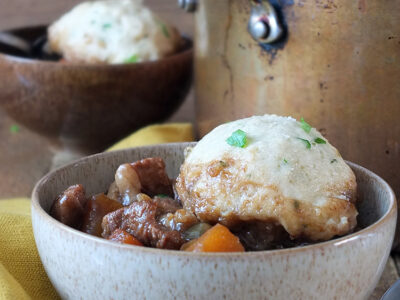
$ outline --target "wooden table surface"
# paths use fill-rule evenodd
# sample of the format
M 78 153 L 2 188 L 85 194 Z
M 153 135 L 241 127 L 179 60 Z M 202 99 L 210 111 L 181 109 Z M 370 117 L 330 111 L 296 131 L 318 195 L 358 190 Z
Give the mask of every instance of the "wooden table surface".
M 31 131 L 10 118 L 0 109 L 0 198 L 15 197 L 29 197 L 35 183 L 56 165 L 55 159 L 60 150 L 47 139 Z M 24 26 L 28 24 L 44 24 L 53 20 L 61 13 L 81 1 L 73 0 L 56 1 L 52 0 L 14 0 L 14 1 L 0 1 L 0 30 L 3 29 Z M 192 16 L 183 12 L 177 8 L 175 0 L 149 0 L 145 3 L 166 18 L 174 22 L 180 30 L 190 35 L 193 31 L 193 25 Z M 379 299 L 388 288 L 399 278 L 400 256 L 392 255 L 389 260 L 379 283 L 370 299 Z M 169 121 L 194 121 L 194 100 L 193 93 L 190 93 L 183 105 Z M 368 257 L 365 262 L 368 263 Z

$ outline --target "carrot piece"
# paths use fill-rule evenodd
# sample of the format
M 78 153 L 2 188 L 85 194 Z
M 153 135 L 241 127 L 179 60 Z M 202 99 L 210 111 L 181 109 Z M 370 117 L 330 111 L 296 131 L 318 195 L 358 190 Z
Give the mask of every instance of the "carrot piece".
M 101 224 L 104 216 L 109 213 L 119 209 L 123 207 L 121 203 L 112 199 L 108 198 L 105 194 L 99 194 L 94 196 L 89 200 L 87 202 L 85 208 L 85 212 L 82 223 L 81 227 L 81 231 L 93 235 L 100 237 L 102 232 Z
M 182 246 L 181 250 L 187 251 L 198 252 L 243 252 L 245 251 L 243 246 L 240 242 L 238 237 L 231 233 L 228 228 L 220 224 L 217 224 L 208 230 L 201 236 L 198 239 L 190 241 Z
M 108 239 L 119 243 L 129 244 L 139 246 L 143 246 L 143 244 L 137 239 L 133 236 L 127 232 L 121 229 L 117 229 L 113 231 L 113 232 L 109 237 Z

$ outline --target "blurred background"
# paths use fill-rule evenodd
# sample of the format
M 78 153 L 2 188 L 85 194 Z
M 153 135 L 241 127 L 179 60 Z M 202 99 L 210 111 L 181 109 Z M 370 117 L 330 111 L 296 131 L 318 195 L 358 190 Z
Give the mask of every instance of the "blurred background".
M 4 111 L 0 108 L 0 198 L 7 197 L 29 196 L 34 183 L 50 170 L 54 154 L 58 151 L 48 139 L 30 130 L 8 117 Z M 16 0 L 14 1 L 0 1 L 0 30 L 16 28 L 33 25 L 50 24 L 71 8 L 82 1 L 74 0 L 64 0 L 60 1 L 48 0 Z M 177 26 L 182 33 L 192 36 L 193 32 L 193 15 L 186 13 L 178 7 L 176 0 L 146 0 L 145 4 L 166 20 Z M 194 97 L 191 91 L 183 104 L 167 122 L 182 122 L 194 120 Z
M 0 1 L 0 30 L 23 27 L 25 26 L 49 24 L 54 21 L 63 14 L 82 1 L 76 0 L 64 0 L 60 1 L 48 0 L 15 0 L 13 1 Z M 178 27 L 179 31 L 192 37 L 193 35 L 193 15 L 186 13 L 178 7 L 176 0 L 146 0 L 145 3 L 159 15 Z M 187 100 L 179 110 L 171 119 L 171 121 L 190 121 L 194 119 L 194 107 L 193 94 L 191 93 Z M 0 109 L 1 119 L 6 118 Z

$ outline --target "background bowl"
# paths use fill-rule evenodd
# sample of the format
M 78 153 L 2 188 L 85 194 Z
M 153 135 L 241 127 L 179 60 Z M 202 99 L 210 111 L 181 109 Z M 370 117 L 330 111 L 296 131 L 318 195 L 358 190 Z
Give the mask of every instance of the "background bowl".
M 119 244 L 85 234 L 64 225 L 49 216 L 48 212 L 56 196 L 72 184 L 82 183 L 89 194 L 104 192 L 113 180 L 115 171 L 120 164 L 148 157 L 159 156 L 165 158 L 169 177 L 176 177 L 183 159 L 183 149 L 190 144 L 183 143 L 144 147 L 100 154 L 84 158 L 48 174 L 35 187 L 32 198 L 32 218 L 34 235 L 40 256 L 50 279 L 61 296 L 66 299 L 80 298 L 87 299 L 111 298 L 118 299 L 226 299 L 365 299 L 374 289 L 386 263 L 394 235 L 397 214 L 395 196 L 386 182 L 370 171 L 349 162 L 357 177 L 359 202 L 359 224 L 363 229 L 355 233 L 333 240 L 308 246 L 288 249 L 245 253 L 193 253 L 137 247 Z
M 192 78 L 192 46 L 189 40 L 185 39 L 181 51 L 176 54 L 156 61 L 131 64 L 111 65 L 90 65 L 28 59 L 6 54 L 0 54 L 0 106 L 15 120 L 33 130 L 50 137 L 60 137 L 68 143 L 97 151 L 104 148 L 142 126 L 165 120 L 173 114 L 183 101 L 189 89 Z M 8 31 L 31 42 L 46 33 L 46 26 L 42 26 Z M 0 48 L 0 52 L 7 50 Z

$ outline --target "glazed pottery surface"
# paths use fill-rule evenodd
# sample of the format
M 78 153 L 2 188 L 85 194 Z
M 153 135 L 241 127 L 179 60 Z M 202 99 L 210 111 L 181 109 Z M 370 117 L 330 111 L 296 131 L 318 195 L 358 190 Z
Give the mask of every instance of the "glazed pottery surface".
M 303 247 L 279 250 L 241 253 L 193 253 L 147 248 L 118 244 L 80 232 L 64 225 L 49 216 L 48 212 L 57 195 L 71 185 L 78 183 L 84 184 L 88 195 L 105 191 L 114 179 L 115 170 L 120 164 L 148 157 L 158 156 L 165 159 L 169 176 L 175 179 L 183 159 L 183 151 L 189 144 L 182 143 L 151 146 L 99 154 L 85 158 L 65 166 L 45 176 L 35 187 L 32 198 L 32 221 L 36 244 L 47 274 L 62 298 L 69 299 L 275 299 L 366 299 L 376 286 L 388 258 L 395 230 L 397 212 L 395 196 L 385 181 L 363 167 L 349 163 L 357 176 L 359 204 L 359 224 L 363 229 L 349 235 L 329 241 Z
M 28 59 L 0 53 L 0 106 L 12 117 L 29 128 L 51 137 L 60 137 L 69 143 L 99 151 L 142 126 L 164 120 L 171 116 L 184 100 L 192 80 L 192 46 L 189 40 L 183 39 L 182 49 L 178 53 L 156 61 L 131 64 L 109 65 L 90 65 Z M 46 27 L 34 27 L 11 31 L 11 32 L 32 42 L 46 32 Z
M 196 109 L 199 132 L 201 137 L 219 124 L 242 118 L 266 113 L 305 118 L 336 146 L 344 157 L 375 172 L 386 180 L 400 196 L 400 128 L 399 124 L 400 106 L 400 0 L 389 1 L 375 0 L 342 1 L 332 0 L 307 1 L 303 0 L 267 0 L 253 1 L 243 0 L 227 1 L 199 0 L 195 16 L 195 51 Z M 281 23 L 285 30 L 281 39 L 269 45 L 255 40 L 248 31 L 248 23 L 254 7 L 263 5 L 270 2 L 281 16 Z

